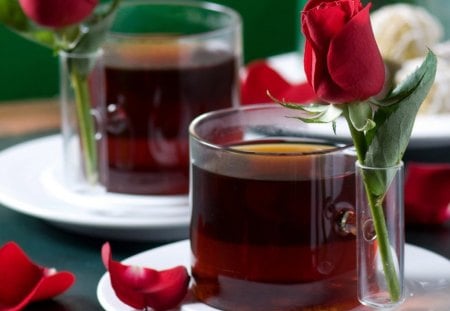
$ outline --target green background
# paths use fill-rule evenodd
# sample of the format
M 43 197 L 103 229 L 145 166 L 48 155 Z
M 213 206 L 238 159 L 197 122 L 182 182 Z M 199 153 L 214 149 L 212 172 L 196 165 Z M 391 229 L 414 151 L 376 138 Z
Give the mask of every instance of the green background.
M 58 72 L 57 59 L 52 51 L 28 41 L 0 26 L 0 100 L 22 99 L 29 98 L 52 97 L 56 96 L 58 92 Z M 218 0 L 213 2 L 223 4 L 233 8 L 240 12 L 243 19 L 244 55 L 245 62 L 255 59 L 290 51 L 297 49 L 298 27 L 299 7 L 304 0 Z
M 211 1 L 226 5 L 238 11 L 243 19 L 244 60 L 245 64 L 252 60 L 291 51 L 298 50 L 300 45 L 299 14 L 306 0 L 217 0 Z M 57 58 L 52 51 L 24 39 L 6 29 L 0 25 L 0 101 L 18 99 L 55 97 L 58 93 L 58 73 Z M 392 0 L 373 0 L 373 7 L 376 8 L 388 2 L 396 2 Z M 421 2 L 426 0 L 415 0 Z

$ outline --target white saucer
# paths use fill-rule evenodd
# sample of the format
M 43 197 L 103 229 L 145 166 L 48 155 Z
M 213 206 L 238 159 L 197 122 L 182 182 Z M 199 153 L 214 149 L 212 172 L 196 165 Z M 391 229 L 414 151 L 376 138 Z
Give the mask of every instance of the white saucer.
M 440 114 L 438 115 L 418 115 L 415 122 L 408 147 L 410 149 L 420 149 L 434 147 L 450 147 L 450 114 Z M 297 52 L 293 52 L 275 56 L 268 59 L 268 65 L 277 70 L 284 78 L 292 83 L 302 82 L 306 79 L 304 74 L 302 61 L 303 57 Z M 331 125 L 328 127 L 314 127 L 315 130 L 320 130 L 316 133 L 318 137 L 350 143 L 351 139 L 350 133 L 344 119 L 337 119 L 336 136 L 331 130 Z
M 63 186 L 61 174 L 62 160 L 62 140 L 60 135 L 54 135 L 33 140 L 16 145 L 0 152 L 0 202 L 7 207 L 19 212 L 42 219 L 62 228 L 76 232 L 104 238 L 139 240 L 166 241 L 187 238 L 190 215 L 187 196 L 144 196 L 107 193 L 91 194 L 81 194 L 73 192 Z
M 444 114 L 440 115 L 417 115 L 408 147 L 409 150 L 417 150 L 436 147 L 450 147 L 450 114 Z M 310 134 L 317 138 L 348 143 L 352 143 L 351 134 L 344 118 L 338 118 L 336 121 L 336 133 L 331 132 L 331 124 L 327 127 L 321 126 L 314 127 Z
M 450 261 L 443 257 L 425 249 L 415 246 L 407 244 L 405 248 L 405 268 L 407 295 L 406 301 L 398 310 L 410 311 L 414 310 L 429 311 L 446 311 L 450 310 Z M 189 241 L 185 240 L 149 250 L 133 256 L 123 261 L 127 264 L 137 265 L 150 267 L 156 269 L 164 269 L 180 265 L 190 268 L 190 258 Z M 129 311 L 135 310 L 119 301 L 110 285 L 109 274 L 105 273 L 100 280 L 97 289 L 97 297 L 102 307 L 107 311 Z M 180 309 L 184 311 L 211 311 L 218 310 L 196 301 L 191 298 L 183 302 Z M 358 311 L 367 310 L 367 308 L 359 307 L 349 311 Z

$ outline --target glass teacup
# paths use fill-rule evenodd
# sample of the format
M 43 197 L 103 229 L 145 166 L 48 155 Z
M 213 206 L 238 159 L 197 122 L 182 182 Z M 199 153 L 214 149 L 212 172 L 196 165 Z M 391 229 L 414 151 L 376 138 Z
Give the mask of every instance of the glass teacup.
M 197 298 L 215 307 L 226 310 L 289 310 L 320 307 L 336 310 L 348 310 L 357 305 L 356 288 L 356 242 L 349 221 L 354 215 L 355 188 L 354 175 L 355 155 L 349 147 L 320 139 L 317 132 L 332 131 L 331 125 L 310 125 L 288 117 L 296 113 L 277 105 L 258 105 L 217 111 L 205 114 L 195 119 L 190 127 L 191 175 L 191 203 L 192 207 L 191 236 L 193 290 Z

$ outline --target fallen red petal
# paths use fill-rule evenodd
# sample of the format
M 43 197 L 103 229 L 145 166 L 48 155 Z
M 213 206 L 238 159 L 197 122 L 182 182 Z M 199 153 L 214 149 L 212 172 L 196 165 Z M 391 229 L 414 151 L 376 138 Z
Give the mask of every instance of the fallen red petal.
M 278 97 L 283 92 L 290 87 L 289 83 L 279 74 L 264 61 L 255 61 L 247 65 L 247 72 L 241 84 L 241 103 L 244 104 L 268 103 L 273 101 L 266 95 L 268 90 L 273 96 Z
M 75 281 L 75 276 L 71 272 L 63 271 L 58 272 L 54 272 L 54 274 L 46 275 L 42 278 L 40 284 L 36 288 L 35 292 L 31 300 L 32 301 L 36 301 L 45 300 L 56 296 L 61 294 L 71 287 Z
M 179 266 L 166 270 L 160 271 L 159 276 L 159 280 L 149 288 L 144 289 L 148 296 L 147 299 L 147 304 L 156 310 L 165 310 L 173 308 L 181 302 L 187 293 L 190 278 L 185 267 L 183 266 Z
M 270 92 L 273 97 L 283 101 L 299 103 L 309 103 L 317 99 L 312 87 L 307 83 L 291 84 L 280 75 L 276 70 L 271 67 L 264 60 L 261 60 L 252 62 L 247 66 L 245 75 L 241 83 L 241 103 L 244 105 L 250 104 L 273 103 L 266 92 Z
M 144 267 L 128 265 L 123 264 L 112 259 L 111 249 L 109 243 L 105 243 L 102 248 L 102 259 L 105 266 L 110 274 L 111 284 L 114 291 L 119 299 L 126 304 L 138 309 L 142 309 L 149 306 L 155 310 L 166 310 L 174 307 L 180 303 L 187 293 L 190 278 L 185 267 L 181 266 L 166 270 L 160 271 Z
M 55 272 L 48 274 L 49 270 L 33 263 L 16 243 L 10 242 L 3 246 L 0 250 L 0 310 L 5 311 L 10 311 L 19 310 L 25 307 L 30 302 L 51 298 L 67 290 L 73 283 L 75 279 L 73 275 L 69 272 Z
M 450 164 L 446 163 L 441 164 L 427 163 L 408 163 L 405 179 L 405 220 L 407 223 L 428 224 L 442 224 L 450 220 Z

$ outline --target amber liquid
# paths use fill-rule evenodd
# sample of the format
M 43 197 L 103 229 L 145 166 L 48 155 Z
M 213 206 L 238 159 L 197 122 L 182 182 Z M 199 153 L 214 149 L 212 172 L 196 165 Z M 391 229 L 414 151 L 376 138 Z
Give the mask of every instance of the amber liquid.
M 116 59 L 106 64 L 107 106 L 107 122 L 108 172 L 105 184 L 108 191 L 135 194 L 156 194 L 161 195 L 184 194 L 188 192 L 189 185 L 188 144 L 188 125 L 193 118 L 204 112 L 233 106 L 237 93 L 237 65 L 235 57 L 222 51 L 196 50 L 183 50 L 178 46 L 149 47 L 126 47 L 117 55 L 113 55 Z
M 348 310 L 357 305 L 356 292 L 356 277 L 355 238 L 350 235 L 343 235 L 336 227 L 336 223 L 343 210 L 354 205 L 354 176 L 351 172 L 327 178 L 311 177 L 307 179 L 279 176 L 276 169 L 268 174 L 271 168 L 276 166 L 269 160 L 246 164 L 260 166 L 264 176 L 235 177 L 209 171 L 193 165 L 193 191 L 192 195 L 193 211 L 191 227 L 192 269 L 194 280 L 194 293 L 201 301 L 223 310 Z M 302 145 L 288 144 L 250 145 L 238 148 L 261 152 L 295 152 L 303 150 Z

